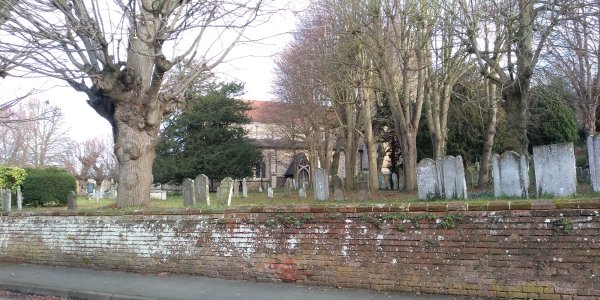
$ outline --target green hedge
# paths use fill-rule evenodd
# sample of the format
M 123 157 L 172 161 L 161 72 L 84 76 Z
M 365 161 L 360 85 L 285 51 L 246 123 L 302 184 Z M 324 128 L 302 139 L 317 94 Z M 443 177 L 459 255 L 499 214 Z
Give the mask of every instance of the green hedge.
M 54 168 L 46 168 L 42 169 L 27 169 L 27 175 L 22 185 L 23 200 L 23 204 L 33 206 L 66 205 L 69 192 L 76 190 L 76 180 L 74 176 L 65 170 Z

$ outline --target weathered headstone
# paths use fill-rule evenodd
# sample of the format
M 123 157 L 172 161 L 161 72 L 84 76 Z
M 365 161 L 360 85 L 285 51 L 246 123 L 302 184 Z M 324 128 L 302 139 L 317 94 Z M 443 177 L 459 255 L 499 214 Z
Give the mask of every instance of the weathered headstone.
M 242 197 L 244 198 L 248 198 L 248 189 L 247 180 L 248 179 L 244 178 L 242 180 Z
M 344 201 L 345 199 L 343 185 L 342 179 L 337 175 L 332 176 L 332 184 L 334 196 L 335 201 Z
M 3 210 L 6 212 L 10 212 L 12 203 L 11 202 L 11 190 L 9 189 L 0 189 L 0 196 L 2 199 Z
M 273 192 L 273 188 L 269 186 L 267 189 L 267 197 L 269 198 L 273 198 L 274 196 Z
M 209 177 L 203 174 L 199 174 L 196 178 L 194 182 L 195 188 L 195 199 L 196 203 L 199 203 L 208 205 L 212 204 L 210 202 Z
M 284 189 L 284 195 L 285 197 L 289 197 L 291 193 L 293 182 L 292 183 L 292 178 L 287 178 L 285 182 Z
M 582 174 L 582 179 L 586 182 L 590 183 L 591 182 L 591 178 L 590 169 L 588 168 L 584 168 Z
M 73 191 L 72 191 L 68 194 L 67 205 L 67 209 L 72 210 L 78 209 L 77 208 L 77 196 L 75 192 Z
M 398 190 L 399 185 L 398 184 L 398 175 L 396 173 L 392 173 L 391 177 L 392 179 L 392 184 L 393 190 Z
M 438 182 L 439 194 L 443 197 L 449 199 L 457 198 L 462 199 L 466 199 L 467 195 L 464 170 L 462 158 L 461 156 L 445 156 L 445 157 L 437 161 L 436 164 L 438 175 Z
M 321 201 L 329 200 L 328 199 L 329 193 L 329 189 L 328 176 L 326 170 L 321 168 L 317 168 L 315 172 L 314 187 L 315 199 Z
M 233 182 L 233 197 L 238 198 L 240 197 L 240 181 L 238 179 L 234 179 Z
M 17 207 L 18 211 L 20 211 L 22 210 L 23 198 L 20 185 L 19 187 L 18 185 L 17 190 Z
M 157 199 L 161 200 L 166 201 L 167 197 L 167 191 L 163 190 L 151 190 L 150 193 L 150 198 L 153 199 Z
M 436 166 L 436 162 L 429 158 L 425 158 L 417 164 L 417 177 L 418 195 L 419 199 L 423 200 L 427 200 L 436 198 L 440 196 L 438 188 L 438 176 Z
M 387 190 L 391 190 L 392 188 L 390 175 L 389 174 L 385 174 L 387 175 L 384 175 L 385 188 Z
M 379 174 L 379 189 L 383 190 L 386 189 L 386 183 L 385 176 L 383 174 Z
M 597 134 L 593 136 L 590 135 L 587 139 L 588 158 L 590 177 L 591 182 L 593 191 L 598 192 L 600 191 L 600 134 Z
M 366 174 L 367 173 L 360 171 L 362 172 L 358 172 L 357 176 L 355 178 L 355 186 L 357 193 L 357 200 L 362 201 L 368 200 L 368 178 Z
M 307 197 L 306 188 L 305 184 L 301 184 L 303 185 L 299 188 L 298 193 L 300 198 L 305 198 Z
M 400 190 L 404 190 L 405 181 L 404 172 L 402 168 L 401 167 L 398 171 L 398 189 Z
M 492 156 L 494 192 L 495 197 L 518 197 L 527 198 L 528 196 L 529 178 L 529 171 L 528 158 L 524 155 L 522 156 L 515 152 L 511 151 L 507 151 L 500 155 L 495 154 Z
M 538 197 L 545 195 L 558 196 L 567 196 L 576 194 L 576 177 L 574 147 L 572 143 L 564 143 L 533 147 L 534 164 L 536 185 L 536 192 Z
M 222 179 L 220 184 L 220 188 L 219 199 L 220 203 L 219 204 L 223 205 L 223 204 L 230 207 L 233 194 L 233 181 L 231 178 L 227 177 L 223 179 Z
M 194 180 L 187 178 L 183 180 L 182 186 L 183 190 L 184 206 L 191 206 L 195 204 L 194 184 Z
M 111 184 L 111 183 L 109 180 L 105 179 L 103 181 L 102 179 L 100 190 L 100 196 L 101 198 L 108 197 Z

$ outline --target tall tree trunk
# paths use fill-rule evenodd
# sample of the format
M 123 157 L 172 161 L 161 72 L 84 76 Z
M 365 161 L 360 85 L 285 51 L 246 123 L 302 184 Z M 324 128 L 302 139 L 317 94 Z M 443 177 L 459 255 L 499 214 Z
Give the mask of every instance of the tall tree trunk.
M 158 130 L 158 126 L 146 129 L 139 129 L 136 124 L 132 126 L 122 119 L 129 113 L 128 108 L 124 108 L 117 106 L 116 114 L 116 127 L 115 152 L 119 165 L 118 186 L 117 190 L 118 194 L 117 203 L 117 207 L 145 206 L 149 204 L 150 200 L 150 190 L 152 183 L 152 167 L 155 156 L 155 143 Z
M 416 174 L 417 160 L 417 153 L 416 134 L 409 133 L 404 135 L 399 136 L 400 143 L 402 148 L 402 159 L 404 170 L 405 187 L 405 191 L 412 192 L 417 190 L 417 178 Z
M 480 164 L 479 177 L 478 188 L 485 188 L 489 180 L 489 167 L 494 140 L 496 132 L 497 120 L 497 112 L 496 85 L 491 82 L 488 82 L 487 91 L 487 97 L 490 110 L 489 111 L 488 119 L 486 125 L 486 134 L 484 141 L 482 152 L 480 159 L 481 165 Z
M 507 136 L 503 151 L 507 150 L 514 151 L 521 154 L 524 153 L 528 153 L 527 125 L 528 118 L 527 114 L 528 110 L 527 99 L 526 93 L 524 93 L 517 87 L 510 88 L 505 88 L 503 92 L 504 107 L 507 118 Z
M 589 104 L 587 105 L 583 105 L 583 107 L 581 107 L 581 112 L 584 132 L 586 137 L 591 135 L 595 135 L 596 133 L 596 115 L 597 105 L 595 104 Z
M 378 159 L 377 142 L 373 131 L 372 120 L 372 114 L 373 100 L 369 92 L 366 91 L 362 94 L 364 95 L 363 100 L 364 105 L 363 110 L 365 136 L 365 140 L 367 148 L 368 161 L 369 169 L 369 186 L 371 187 L 371 191 L 377 191 L 379 186 L 378 181 L 378 175 L 380 168 L 378 168 Z

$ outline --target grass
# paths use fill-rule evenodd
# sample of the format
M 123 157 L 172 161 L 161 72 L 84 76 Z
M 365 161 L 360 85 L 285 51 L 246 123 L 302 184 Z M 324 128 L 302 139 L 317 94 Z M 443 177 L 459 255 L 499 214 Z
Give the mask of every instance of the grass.
M 232 206 L 296 206 L 301 205 L 342 206 L 350 204 L 363 205 L 425 203 L 421 200 L 417 200 L 417 193 L 411 193 L 383 190 L 372 193 L 368 201 L 358 201 L 354 192 L 346 192 L 346 201 L 336 201 L 332 199 L 325 201 L 315 201 L 310 191 L 307 198 L 300 198 L 295 191 L 289 196 L 285 197 L 282 189 L 274 189 L 274 199 L 268 198 L 266 192 L 253 191 L 248 193 L 248 198 L 232 198 Z M 439 199 L 425 202 L 429 204 L 434 203 L 463 202 L 473 204 L 486 203 L 492 201 L 517 201 L 530 202 L 538 200 L 533 193 L 529 199 L 513 198 L 495 198 L 490 190 L 469 190 L 469 199 L 465 200 L 449 199 Z M 148 207 L 142 209 L 157 210 L 185 209 L 182 195 L 170 193 L 167 200 L 152 199 Z M 114 210 L 116 206 L 113 199 L 99 199 L 99 201 L 85 197 L 78 197 L 77 206 L 79 211 L 98 210 Z M 600 198 L 600 193 L 592 192 L 588 184 L 579 184 L 578 189 L 581 193 L 573 197 L 552 198 L 544 197 L 543 199 L 559 202 L 570 202 L 596 198 Z M 62 206 L 60 207 L 24 207 L 24 211 L 52 211 L 58 209 L 66 209 Z M 192 208 L 208 209 L 224 209 L 225 205 L 217 205 L 209 206 L 205 204 L 197 204 Z M 210 193 L 211 201 L 216 203 L 216 193 Z M 133 207 L 126 210 L 134 210 L 141 209 L 141 207 Z

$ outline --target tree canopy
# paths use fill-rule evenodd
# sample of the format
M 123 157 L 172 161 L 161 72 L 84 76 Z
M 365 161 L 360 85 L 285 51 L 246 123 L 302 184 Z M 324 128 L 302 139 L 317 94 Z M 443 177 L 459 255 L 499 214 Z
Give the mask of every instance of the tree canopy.
M 246 139 L 246 131 L 241 125 L 251 123 L 246 113 L 250 108 L 249 103 L 233 98 L 243 92 L 243 85 L 238 83 L 217 84 L 204 93 L 194 89 L 187 94 L 192 100 L 181 112 L 174 115 L 165 122 L 157 147 L 157 156 L 153 168 L 154 180 L 161 183 L 180 182 L 185 178 L 193 178 L 199 174 L 204 174 L 214 180 L 219 180 L 225 177 L 242 178 L 251 175 L 252 167 L 261 161 L 261 152 Z

